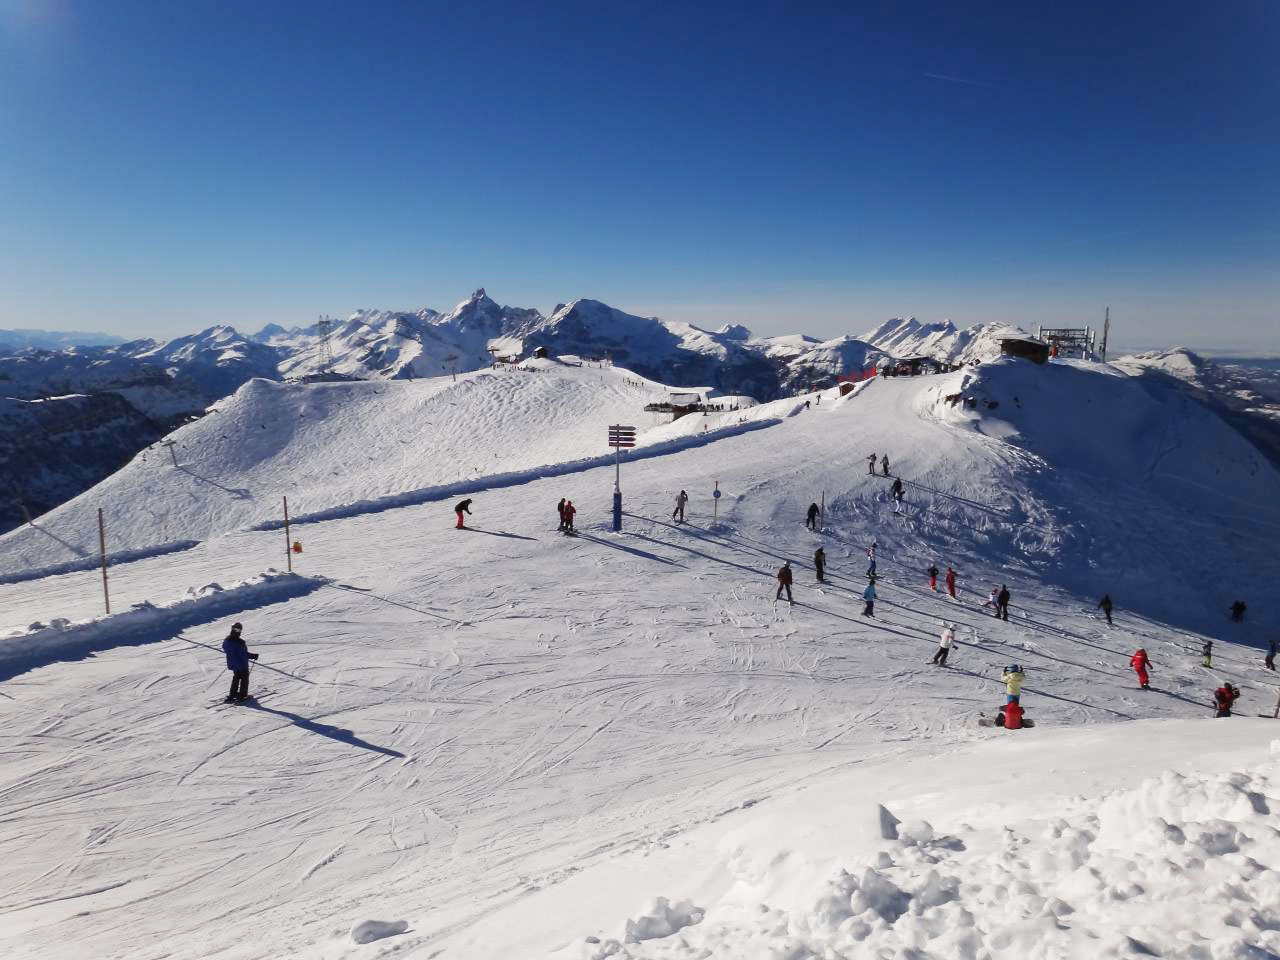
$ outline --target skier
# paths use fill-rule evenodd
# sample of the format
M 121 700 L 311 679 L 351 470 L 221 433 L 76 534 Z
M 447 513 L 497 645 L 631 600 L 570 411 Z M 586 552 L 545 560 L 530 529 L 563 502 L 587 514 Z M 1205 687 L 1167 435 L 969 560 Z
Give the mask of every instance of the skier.
M 1214 694 L 1216 712 L 1215 717 L 1230 717 L 1233 704 L 1240 696 L 1240 690 L 1232 685 L 1229 681 L 1224 681 L 1223 686 L 1217 689 Z
M 676 499 L 675 509 L 673 510 L 672 519 L 678 522 L 684 522 L 684 512 L 688 497 L 686 491 L 682 489 L 679 493 Z
M 869 466 L 867 474 L 874 476 L 875 474 L 875 465 L 877 460 L 877 456 L 874 452 L 867 457 Z
M 1141 690 L 1149 689 L 1149 680 L 1148 673 L 1152 667 L 1145 649 L 1140 648 L 1131 658 L 1130 663 L 1137 674 Z
M 1009 729 L 1020 729 L 1024 726 L 1023 721 L 1023 711 L 1019 703 L 1014 701 L 999 709 L 995 718 L 995 725 Z
M 864 590 L 863 597 L 865 604 L 862 616 L 874 617 L 874 603 L 877 597 L 874 583 L 874 579 Z
M 868 561 L 868 567 L 866 575 L 868 579 L 874 581 L 876 577 L 876 561 L 874 553 L 870 553 Z
M 1001 679 L 1006 685 L 1007 703 L 1020 703 L 1020 693 L 1025 677 L 1021 667 L 1017 664 L 1008 666 L 1002 674 Z
M 1275 660 L 1280 645 L 1280 641 L 1273 637 L 1269 642 L 1268 648 L 1268 652 L 1263 663 L 1268 670 L 1276 671 Z
M 1213 644 L 1212 640 L 1205 640 L 1202 647 L 1203 666 L 1211 668 L 1212 664 L 1212 650 Z
M 952 625 L 944 622 L 939 642 L 939 646 L 933 657 L 931 662 L 935 665 L 940 665 L 945 666 L 951 648 L 954 642 L 954 630 Z
M 999 609 L 999 591 L 994 586 L 990 592 L 987 601 L 982 605 L 983 609 L 990 607 L 994 610 L 993 615 L 998 618 L 1000 616 Z
M 817 580 L 820 582 L 825 582 L 824 574 L 825 572 L 825 553 L 823 548 L 819 547 L 815 552 L 814 557 L 814 561 Z
M 897 491 L 892 494 L 893 502 L 893 510 L 895 514 L 900 514 L 902 510 L 904 499 L 904 493 L 900 487 Z M 900 481 L 895 481 L 896 483 L 900 483 Z
M 935 564 L 932 564 L 927 570 L 929 577 L 929 585 L 931 590 L 937 593 L 937 579 L 939 571 Z
M 1008 621 L 1009 603 L 1011 596 L 1006 585 L 1002 585 L 1001 589 L 997 597 L 997 615 L 1006 622 Z
M 890 490 L 892 496 L 896 499 L 902 499 L 904 492 L 904 487 L 900 478 L 895 478 Z
M 883 476 L 886 477 L 890 476 L 889 469 L 889 461 L 887 454 L 882 457 L 881 462 Z
M 229 634 L 223 641 L 222 648 L 226 657 L 227 668 L 232 671 L 233 675 L 230 691 L 224 702 L 244 702 L 248 697 L 248 685 L 250 662 L 258 660 L 258 654 L 248 652 L 246 643 L 241 635 L 242 624 L 238 622 L 233 624 Z
M 457 522 L 456 529 L 464 529 L 464 513 L 471 514 L 470 506 L 473 500 L 469 498 L 458 503 L 454 508 L 457 518 Z
M 1231 607 L 1231 619 L 1235 622 L 1242 622 L 1247 608 L 1247 605 L 1241 600 L 1235 600 Z
M 557 506 L 558 518 L 559 516 L 558 530 L 563 531 L 564 529 L 564 512 L 566 500 L 562 496 Z
M 946 578 L 947 588 L 947 592 L 953 601 L 956 597 L 956 572 L 951 569 L 951 565 L 947 563 L 947 574 Z
M 1108 624 L 1112 625 L 1112 617 L 1113 603 L 1109 594 L 1105 594 L 1097 606 L 1103 610 Z
M 569 533 L 574 533 L 574 518 L 576 514 L 576 510 L 571 500 L 567 500 L 563 511 L 564 525 L 564 532 Z
M 811 503 L 808 508 L 806 516 L 806 528 L 817 531 L 817 519 L 820 511 L 817 503 Z
M 784 562 L 783 566 L 779 569 L 776 575 L 779 584 L 775 598 L 775 602 L 780 599 L 784 590 L 786 591 L 788 602 L 793 603 L 791 587 L 793 579 L 793 575 L 789 560 Z

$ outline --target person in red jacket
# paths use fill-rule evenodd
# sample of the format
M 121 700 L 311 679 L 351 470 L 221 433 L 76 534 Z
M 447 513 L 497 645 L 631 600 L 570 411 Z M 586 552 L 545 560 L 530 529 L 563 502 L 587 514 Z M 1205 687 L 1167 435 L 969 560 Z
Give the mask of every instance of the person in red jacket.
M 945 577 L 945 582 L 948 594 L 953 599 L 957 598 L 955 590 L 956 584 L 956 575 L 954 570 L 948 565 Z
M 563 530 L 567 533 L 573 533 L 575 529 L 574 524 L 574 518 L 576 514 L 576 509 L 571 500 L 567 500 L 564 507 L 563 514 Z
M 1224 682 L 1223 686 L 1217 689 L 1214 695 L 1216 712 L 1215 717 L 1230 717 L 1233 704 L 1240 695 L 1240 691 L 1229 682 Z
M 1137 674 L 1141 689 L 1149 689 L 1149 684 L 1148 671 L 1152 667 L 1145 649 L 1139 649 L 1132 657 L 1130 663 Z

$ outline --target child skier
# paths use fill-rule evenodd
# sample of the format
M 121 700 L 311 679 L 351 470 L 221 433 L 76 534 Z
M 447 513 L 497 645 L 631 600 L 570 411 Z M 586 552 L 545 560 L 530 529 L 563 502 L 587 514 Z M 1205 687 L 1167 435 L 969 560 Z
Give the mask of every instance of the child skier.
M 1211 668 L 1212 664 L 1212 650 L 1213 644 L 1212 640 L 1205 640 L 1202 646 L 1203 667 Z
M 956 594 L 956 573 L 949 564 L 945 577 L 945 583 L 949 596 L 953 599 L 957 599 Z
M 999 603 L 999 590 L 993 586 L 989 594 L 988 600 L 982 605 L 983 609 L 990 607 L 993 609 L 994 616 L 998 618 L 1000 616 Z
M 1141 648 L 1131 657 L 1130 664 L 1137 674 L 1141 690 L 1149 689 L 1149 681 L 1148 672 L 1152 668 L 1146 650 Z
M 1215 717 L 1230 717 L 1232 713 L 1232 707 L 1236 699 L 1240 698 L 1240 690 L 1232 685 L 1229 681 L 1224 681 L 1223 685 L 1215 691 Z
M 241 635 L 242 624 L 238 622 L 233 624 L 229 634 L 223 641 L 222 648 L 226 657 L 227 668 L 233 673 L 230 691 L 224 702 L 244 702 L 248 697 L 248 684 L 250 661 L 258 660 L 258 654 L 248 652 L 246 643 Z
M 1020 703 L 1020 693 L 1025 677 L 1021 667 L 1017 664 L 1008 666 L 1002 674 L 1001 679 L 1006 685 L 1006 703 Z
M 929 577 L 929 586 L 932 591 L 937 592 L 937 579 L 939 571 L 935 564 L 932 564 L 927 570 Z

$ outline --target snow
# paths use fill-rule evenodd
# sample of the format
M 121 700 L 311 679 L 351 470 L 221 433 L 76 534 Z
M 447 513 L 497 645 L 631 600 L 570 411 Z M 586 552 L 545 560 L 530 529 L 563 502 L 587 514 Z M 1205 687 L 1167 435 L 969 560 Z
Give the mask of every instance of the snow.
M 88 653 L 173 634 L 188 624 L 233 615 L 266 604 L 302 595 L 330 582 L 324 577 L 305 577 L 269 569 L 265 573 L 234 584 L 227 588 L 215 583 L 189 588 L 179 600 L 156 605 L 145 601 L 133 604 L 128 610 L 77 622 L 58 617 L 48 624 L 37 621 L 22 629 L 0 633 L 0 679 L 5 679 L 55 661 L 81 657 Z
M 1276 680 L 1260 663 L 1276 578 L 1277 473 L 1210 411 L 1159 402 L 1142 381 L 1099 365 L 1006 361 L 946 375 L 866 381 L 843 399 L 830 390 L 712 416 L 657 423 L 635 412 L 664 388 L 620 368 L 556 365 L 392 383 L 278 384 L 255 380 L 178 436 L 185 475 L 156 450 L 48 518 L 47 528 L 0 537 L 5 573 L 72 560 L 50 534 L 93 555 L 97 504 L 107 504 L 112 549 L 196 539 L 196 546 L 111 567 L 114 618 L 101 622 L 93 656 L 58 651 L 0 685 L 1 953 L 20 960 L 101 957 L 482 957 L 1098 957 L 1251 957 L 1278 946 L 1275 720 Z M 85 569 L 0 586 L 0 628 L 53 641 L 101 612 L 100 576 Z M 301 515 L 387 498 L 384 509 L 351 511 L 300 525 L 296 595 L 206 591 L 210 584 L 244 584 L 284 558 L 274 507 L 284 492 Z M 623 462 L 624 532 L 608 529 L 615 470 L 601 446 L 609 422 L 637 423 L 652 454 Z M 220 642 L 231 619 L 244 622 L 258 703 L 228 707 Z M 1028 673 L 1021 700 L 1037 727 L 1008 732 L 975 725 L 1003 700 L 1002 666 L 1017 661 Z M 453 530 L 452 503 L 413 492 L 476 479 L 470 530 Z M 865 475 L 868 453 L 886 453 L 908 488 L 905 518 L 890 514 L 886 480 Z M 878 540 L 877 618 L 860 617 L 865 546 Z M 1210 692 L 1226 679 L 1244 689 L 1239 717 L 1211 719 Z M 931 561 L 960 571 L 959 600 L 929 591 L 923 571 Z M 772 574 L 785 558 L 796 568 L 795 605 L 774 602 Z M 1014 594 L 1009 623 L 982 613 L 982 597 L 1001 582 Z M 1127 659 L 1141 645 L 1154 661 L 1153 690 L 1138 691 Z M 579 507 L 576 537 L 555 532 L 554 505 L 566 495 Z M 929 665 L 943 620 L 958 624 L 948 667 Z M 1250 601 L 1249 621 L 1229 624 L 1225 608 L 1236 595 Z M 829 582 L 815 584 L 807 558 L 825 547 Z M 803 527 L 808 502 L 826 504 L 821 533 Z M 367 922 L 395 938 L 360 947 L 356 933 Z M 684 525 L 669 520 L 678 489 L 691 493 Z M 1104 590 L 1118 603 L 1113 627 L 1094 608 Z M 1215 639 L 1214 669 L 1199 665 L 1202 637 Z M 955 391 L 978 397 L 976 410 L 946 404 Z

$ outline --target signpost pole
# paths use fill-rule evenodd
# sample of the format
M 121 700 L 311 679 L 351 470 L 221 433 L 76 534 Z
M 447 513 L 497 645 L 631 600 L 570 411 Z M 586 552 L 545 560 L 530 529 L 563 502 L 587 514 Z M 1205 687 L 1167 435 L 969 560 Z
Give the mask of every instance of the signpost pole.
M 622 527 L 622 497 L 620 487 L 620 465 L 621 449 L 625 447 L 629 448 L 635 446 L 635 426 L 611 425 L 608 431 L 609 445 L 615 448 L 615 485 L 613 493 L 613 519 L 612 528 L 614 532 L 620 532 Z
M 287 571 L 292 572 L 291 550 L 290 537 L 290 524 L 287 501 L 287 496 L 283 496 L 284 520 L 284 527 L 286 538 L 286 553 Z
M 105 547 L 105 527 L 103 509 L 98 508 L 98 522 L 100 538 L 100 547 L 101 567 L 104 596 L 105 612 L 110 615 L 110 609 L 107 566 L 107 557 Z

